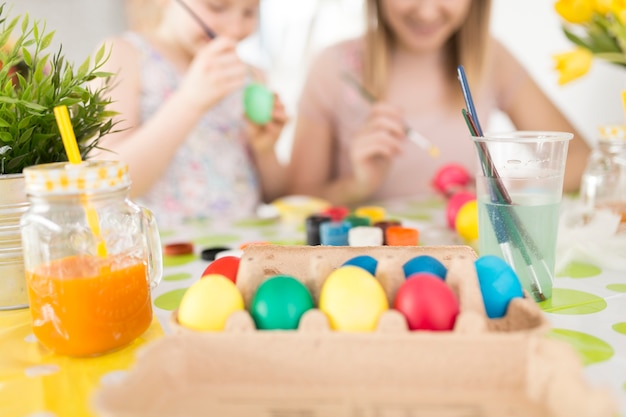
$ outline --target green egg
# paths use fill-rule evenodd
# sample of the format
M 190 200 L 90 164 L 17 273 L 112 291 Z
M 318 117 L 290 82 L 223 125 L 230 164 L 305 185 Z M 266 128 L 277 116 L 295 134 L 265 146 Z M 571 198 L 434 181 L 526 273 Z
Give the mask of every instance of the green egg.
M 244 90 L 244 108 L 246 116 L 253 122 L 260 125 L 267 123 L 271 120 L 274 104 L 274 95 L 272 91 L 262 84 L 258 83 L 249 83 Z
M 261 284 L 257 290 L 252 300 L 250 307 L 250 313 L 255 322 L 257 329 L 262 330 L 292 330 L 297 329 L 301 318 L 304 313 L 314 307 L 313 299 L 307 287 L 295 278 L 288 275 L 278 275 L 268 279 Z

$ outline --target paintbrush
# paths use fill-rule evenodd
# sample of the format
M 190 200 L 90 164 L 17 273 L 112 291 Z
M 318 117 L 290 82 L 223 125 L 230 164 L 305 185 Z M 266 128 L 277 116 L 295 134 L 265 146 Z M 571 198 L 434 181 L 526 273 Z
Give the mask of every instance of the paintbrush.
M 424 137 L 412 128 L 404 121 L 404 129 L 408 139 L 421 148 L 427 151 L 430 156 L 434 158 L 439 156 L 439 149 L 433 145 Z M 357 89 L 362 97 L 370 103 L 374 103 L 378 100 L 368 91 L 353 77 L 348 73 L 344 73 L 344 79 Z
M 213 39 L 217 37 L 216 33 L 210 28 L 208 26 L 183 0 L 176 0 L 189 14 L 193 18 L 194 18 L 199 25 L 210 39 Z

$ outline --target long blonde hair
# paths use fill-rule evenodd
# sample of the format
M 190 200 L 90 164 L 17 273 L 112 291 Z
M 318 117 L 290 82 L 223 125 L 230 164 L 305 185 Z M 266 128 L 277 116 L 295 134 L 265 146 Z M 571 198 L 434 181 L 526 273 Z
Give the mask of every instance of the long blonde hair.
M 451 80 L 456 78 L 456 69 L 461 63 L 465 68 L 470 86 L 477 86 L 481 83 L 487 54 L 491 0 L 472 0 L 466 20 L 455 34 L 451 37 L 446 46 L 450 58 L 448 61 L 450 65 L 449 71 Z M 391 30 L 383 18 L 380 9 L 380 0 L 367 0 L 366 7 L 366 22 L 365 45 L 363 65 L 363 83 L 365 88 L 377 98 L 383 98 L 386 92 L 388 81 L 390 52 L 392 47 L 392 35 Z

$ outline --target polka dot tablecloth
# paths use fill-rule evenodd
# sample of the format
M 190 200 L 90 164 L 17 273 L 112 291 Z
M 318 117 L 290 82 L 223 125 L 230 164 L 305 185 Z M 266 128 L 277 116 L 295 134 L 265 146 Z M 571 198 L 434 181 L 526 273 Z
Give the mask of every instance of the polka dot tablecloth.
M 164 277 L 153 293 L 155 319 L 151 327 L 141 338 L 125 349 L 95 358 L 76 359 L 61 357 L 48 353 L 37 342 L 30 329 L 28 310 L 0 312 L 0 416 L 49 417 L 72 416 L 96 416 L 90 406 L 91 395 L 98 387 L 123 377 L 133 362 L 136 352 L 142 346 L 170 331 L 169 323 L 171 312 L 177 308 L 186 289 L 199 278 L 210 262 L 201 259 L 200 253 L 204 248 L 221 246 L 237 249 L 244 243 L 261 241 L 287 245 L 304 244 L 306 234 L 302 222 L 284 222 L 277 218 L 253 218 L 232 223 L 206 220 L 187 223 L 171 229 L 161 229 L 163 244 L 187 241 L 194 243 L 194 253 L 188 255 L 164 257 Z M 588 381 L 595 386 L 603 386 L 612 391 L 619 404 L 620 416 L 626 417 L 626 274 L 617 271 L 605 270 L 589 263 L 572 262 L 556 277 L 553 298 L 540 304 L 553 326 L 548 336 L 570 343 L 580 355 Z M 387 217 L 401 219 L 404 224 L 420 229 L 420 244 L 462 244 L 457 235 L 446 228 L 444 213 L 445 201 L 436 198 L 411 201 L 386 202 Z

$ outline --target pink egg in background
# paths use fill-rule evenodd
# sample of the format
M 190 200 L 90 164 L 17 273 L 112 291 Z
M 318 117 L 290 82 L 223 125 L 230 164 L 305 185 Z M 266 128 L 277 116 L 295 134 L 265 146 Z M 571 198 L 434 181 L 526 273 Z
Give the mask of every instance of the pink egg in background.
M 472 180 L 472 178 L 465 167 L 458 164 L 451 163 L 441 167 L 436 173 L 432 181 L 433 187 L 439 192 L 447 196 L 451 195 L 456 190 L 469 186 Z

